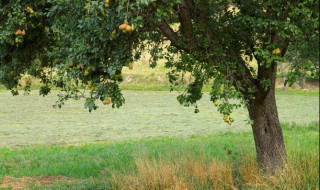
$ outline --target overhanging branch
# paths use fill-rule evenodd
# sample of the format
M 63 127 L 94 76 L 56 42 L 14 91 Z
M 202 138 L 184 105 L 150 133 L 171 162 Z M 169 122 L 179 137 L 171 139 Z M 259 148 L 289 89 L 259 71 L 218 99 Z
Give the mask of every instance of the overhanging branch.
M 176 32 L 171 28 L 169 24 L 164 21 L 160 21 L 162 22 L 157 22 L 156 25 L 160 30 L 163 35 L 170 41 L 172 46 L 176 47 L 178 49 L 185 50 L 183 51 L 190 52 L 188 48 L 185 46 L 181 46 L 181 42 L 180 38 Z
M 248 89 L 251 88 L 257 88 L 257 81 L 252 75 L 250 71 L 246 65 L 244 60 L 243 60 L 241 56 L 239 56 L 238 59 L 237 65 L 238 69 L 236 69 L 240 72 L 234 73 L 233 72 L 233 76 L 236 80 L 241 81 L 242 86 L 243 84 L 243 89 L 238 89 L 245 97 L 249 97 L 251 95 L 248 93 Z
M 196 39 L 193 30 L 192 17 L 192 13 L 194 9 L 193 4 L 194 3 L 190 0 L 183 0 L 181 3 L 174 7 L 176 12 L 177 12 L 179 18 L 181 30 L 183 35 L 190 44 L 190 45 L 195 44 L 196 44 L 195 41 Z

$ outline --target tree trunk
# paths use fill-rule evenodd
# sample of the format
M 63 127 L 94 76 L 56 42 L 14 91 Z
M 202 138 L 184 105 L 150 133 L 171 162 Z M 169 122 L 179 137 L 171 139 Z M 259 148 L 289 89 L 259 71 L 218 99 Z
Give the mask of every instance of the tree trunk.
M 299 84 L 301 89 L 305 89 L 305 75 L 303 74 L 301 74 L 299 78 Z
M 274 173 L 277 168 L 281 168 L 286 160 L 286 154 L 282 131 L 279 120 L 278 115 L 275 97 L 275 88 L 271 87 L 267 95 L 263 98 L 257 98 L 251 102 L 248 108 L 250 119 L 254 122 L 252 125 L 253 132 L 256 149 L 257 156 L 257 160 L 261 168 L 270 174 Z

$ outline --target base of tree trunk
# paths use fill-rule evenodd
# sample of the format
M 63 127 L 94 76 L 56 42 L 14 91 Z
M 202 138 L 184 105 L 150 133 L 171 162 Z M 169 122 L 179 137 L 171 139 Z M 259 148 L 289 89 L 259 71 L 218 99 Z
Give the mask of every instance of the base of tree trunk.
M 257 156 L 257 160 L 260 167 L 270 174 L 273 174 L 277 169 L 282 167 L 286 160 L 286 152 L 283 137 L 282 131 L 279 120 L 277 110 L 275 97 L 274 90 L 270 90 L 270 91 L 264 100 L 257 100 L 251 103 L 248 109 L 251 120 L 254 122 L 252 126 L 255 144 Z

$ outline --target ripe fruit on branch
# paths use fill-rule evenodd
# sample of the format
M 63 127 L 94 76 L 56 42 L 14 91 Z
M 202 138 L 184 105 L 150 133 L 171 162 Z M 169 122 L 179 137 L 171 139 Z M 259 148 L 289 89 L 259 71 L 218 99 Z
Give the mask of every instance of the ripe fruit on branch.
M 280 55 L 281 53 L 281 52 L 280 48 L 277 48 L 273 50 L 272 53 L 274 55 Z
M 77 66 L 77 69 L 80 70 L 84 69 L 84 65 L 82 64 L 81 64 Z
M 109 105 L 111 102 L 110 98 L 109 97 L 103 101 L 104 106 L 105 105 Z
M 107 9 L 109 6 L 109 0 L 105 0 L 104 4 Z
M 15 35 L 22 35 L 22 32 L 19 28 L 15 33 Z
M 28 13 L 33 14 L 34 12 L 34 11 L 31 7 L 27 7 L 27 12 L 30 12 Z
M 94 70 L 94 68 L 93 67 L 89 65 L 86 70 L 90 72 Z
M 124 23 L 120 25 L 119 28 L 121 30 L 125 30 L 127 25 L 128 24 Z
M 135 31 L 135 26 L 133 25 L 131 25 L 131 30 L 132 32 Z
M 227 122 L 230 121 L 230 116 L 229 115 L 225 115 L 223 119 L 226 123 Z
M 83 75 L 86 76 L 87 76 L 91 73 L 87 70 L 85 70 Z
M 116 39 L 116 30 L 113 30 L 111 35 L 112 37 L 112 39 Z
M 15 35 L 18 35 L 16 36 L 20 35 L 25 36 L 26 35 L 26 31 L 24 30 L 21 31 L 19 28 L 15 33 Z
M 69 63 L 70 67 L 73 67 L 74 66 L 74 62 L 72 61 Z
M 88 88 L 91 90 L 95 91 L 96 89 L 96 84 L 95 83 L 91 83 L 91 81 L 88 85 Z
M 132 27 L 130 25 L 126 25 L 126 30 L 127 32 L 131 32 L 132 31 Z
M 234 120 L 228 115 L 225 115 L 223 119 L 224 121 L 230 125 L 231 125 Z
M 120 25 L 119 28 L 123 33 L 129 32 L 133 32 L 135 29 L 136 28 L 132 25 L 126 24 L 128 23 L 124 23 Z

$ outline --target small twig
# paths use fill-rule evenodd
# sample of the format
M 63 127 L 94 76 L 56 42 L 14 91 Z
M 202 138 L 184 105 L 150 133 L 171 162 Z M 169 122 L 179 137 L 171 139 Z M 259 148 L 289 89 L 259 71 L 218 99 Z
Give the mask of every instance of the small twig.
M 129 4 L 130 0 L 127 0 L 127 5 L 126 16 L 125 23 L 128 23 L 128 16 L 129 8 Z

